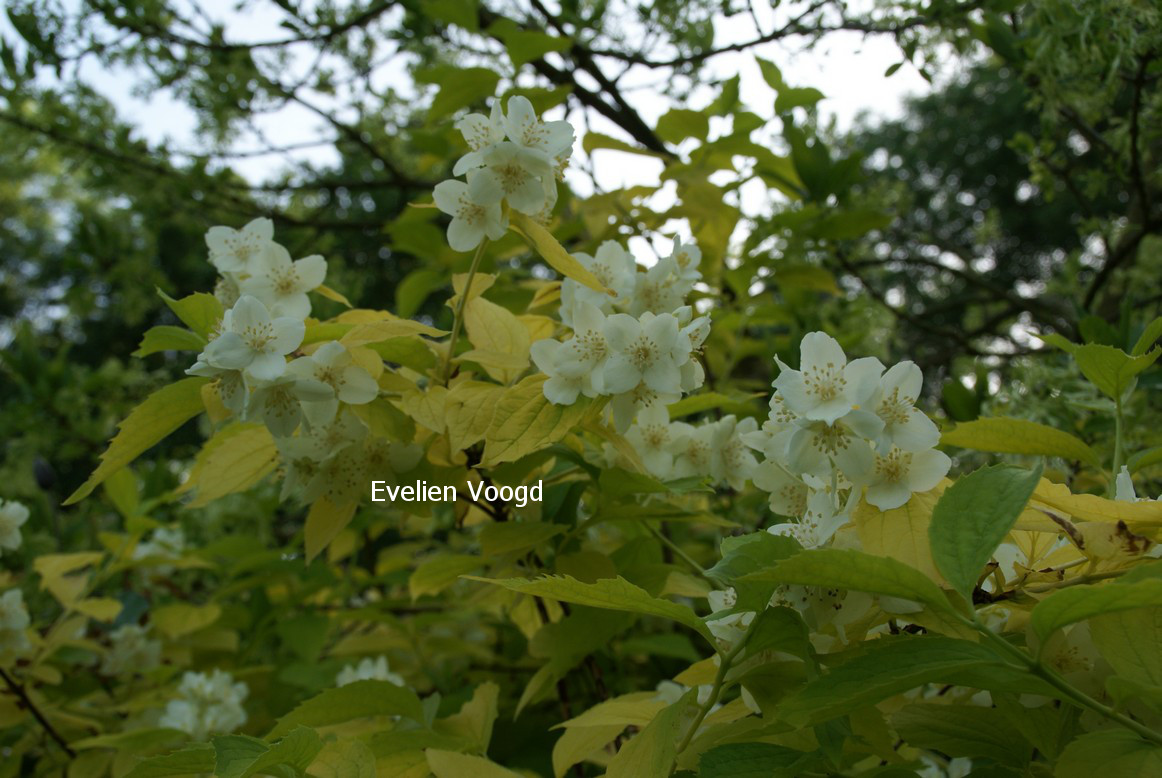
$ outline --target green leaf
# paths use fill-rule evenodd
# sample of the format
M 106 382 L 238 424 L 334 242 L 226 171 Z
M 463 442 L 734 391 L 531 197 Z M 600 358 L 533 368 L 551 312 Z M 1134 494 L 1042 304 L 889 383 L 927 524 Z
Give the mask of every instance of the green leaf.
M 813 652 L 809 637 L 809 630 L 801 615 L 794 609 L 780 606 L 764 608 L 758 615 L 749 630 L 749 637 L 746 644 L 747 656 L 752 656 L 767 650 L 781 651 L 808 660 Z
M 410 595 L 413 600 L 425 595 L 437 594 L 455 582 L 460 576 L 483 566 L 485 561 L 482 557 L 456 554 L 443 554 L 424 561 L 417 568 L 409 578 L 408 585 Z
M 996 675 L 1007 667 L 999 657 L 986 647 L 972 642 L 943 637 L 909 637 L 871 641 L 863 654 L 831 670 L 785 698 L 779 706 L 780 717 L 795 725 L 816 724 L 878 702 L 926 683 L 953 683 L 965 671 L 986 671 L 981 676 Z
M 363 742 L 354 738 L 326 743 L 310 766 L 310 777 L 315 778 L 377 778 L 375 753 Z
M 833 549 L 829 548 L 804 551 L 781 562 L 772 570 L 765 570 L 746 576 L 741 580 L 770 581 L 781 583 L 830 587 L 867 592 L 921 602 L 935 610 L 951 613 L 956 612 L 939 586 L 921 572 L 893 559 L 875 556 L 851 549 Z
M 892 726 L 909 745 L 938 751 L 953 757 L 988 758 L 1004 764 L 1023 766 L 1031 757 L 1032 746 L 999 710 L 971 705 L 915 704 L 905 707 L 891 717 Z
M 982 570 L 1024 509 L 1041 477 L 1041 467 L 1039 463 L 1032 471 L 1005 465 L 998 465 L 978 470 L 960 479 L 944 491 L 934 508 L 929 533 L 934 563 L 949 582 L 969 603 Z
M 1097 467 L 1101 467 L 1101 457 L 1083 441 L 1068 433 L 1049 426 L 1026 420 L 1003 417 L 995 417 L 960 423 L 941 435 L 941 445 L 951 445 L 987 452 L 1060 457 L 1068 461 L 1080 461 Z
M 1079 586 L 1062 589 L 1053 593 L 1037 604 L 1031 615 L 1031 625 L 1043 643 L 1057 629 L 1100 615 L 1140 608 L 1162 606 L 1162 579 L 1151 578 L 1130 583 L 1119 582 L 1100 585 Z
M 158 325 L 147 330 L 138 349 L 131 356 L 142 357 L 166 350 L 182 351 L 201 351 L 208 342 L 201 336 L 184 328 L 168 325 Z
M 1131 357 L 1119 349 L 1110 346 L 1095 344 L 1088 344 L 1074 348 L 1073 355 L 1083 374 L 1101 391 L 1112 399 L 1119 400 L 1136 376 L 1154 363 L 1162 353 L 1162 349 L 1156 349 L 1148 353 Z
M 498 402 L 485 437 L 484 464 L 489 467 L 516 460 L 530 453 L 547 447 L 563 438 L 578 424 L 589 408 L 588 398 L 580 398 L 571 406 L 551 404 L 544 395 L 543 386 L 548 377 L 539 373 L 527 377 L 505 391 Z
M 656 133 L 660 139 L 668 143 L 677 143 L 691 137 L 704 141 L 707 137 L 709 132 L 709 120 L 706 114 L 700 111 L 685 109 L 674 108 L 659 118 L 656 129 Z
M 435 749 L 427 749 L 425 753 L 428 765 L 435 778 L 505 778 L 522 778 L 522 776 L 483 757 Z
M 661 617 L 677 622 L 693 629 L 713 644 L 713 638 L 709 630 L 699 617 L 688 607 L 663 599 L 653 597 L 644 590 L 620 577 L 613 579 L 600 579 L 592 584 L 583 583 L 569 576 L 544 576 L 533 580 L 516 578 L 504 579 L 489 579 L 470 576 L 464 576 L 470 579 L 501 586 L 510 590 L 536 596 L 544 597 L 574 604 Z
M 528 216 L 515 210 L 510 213 L 511 226 L 529 241 L 540 256 L 555 270 L 564 276 L 600 293 L 612 293 L 596 277 L 568 252 L 546 228 Z
M 223 317 L 223 307 L 214 295 L 206 293 L 196 293 L 177 300 L 170 297 L 159 289 L 158 294 L 175 315 L 191 330 L 204 339 L 208 339 Z
M 439 119 L 460 109 L 492 96 L 500 79 L 500 75 L 494 71 L 484 67 L 446 67 L 434 68 L 416 79 L 439 84 L 439 91 L 433 100 L 428 112 L 429 121 Z
M 1130 731 L 1118 727 L 1086 734 L 1069 744 L 1058 759 L 1054 773 L 1057 778 L 1094 778 L 1098 776 L 1139 776 L 1143 778 L 1162 775 L 1162 746 L 1148 742 Z
M 689 395 L 674 403 L 670 404 L 667 408 L 671 420 L 675 420 L 685 416 L 718 408 L 728 405 L 734 402 L 729 396 L 715 392 L 701 392 L 697 394 Z
M 742 611 L 749 610 L 761 611 L 766 605 L 778 584 L 770 581 L 754 581 L 742 580 L 747 575 L 775 567 L 777 563 L 801 551 L 801 545 L 791 537 L 777 536 L 765 531 L 761 531 L 741 536 L 723 538 L 720 549 L 721 558 L 708 572 L 710 576 L 733 585 L 738 596 L 738 609 Z
M 1157 317 L 1146 326 L 1131 351 L 1131 356 L 1136 357 L 1146 354 L 1162 334 L 1162 317 Z
M 812 107 L 825 98 L 824 94 L 816 88 L 810 87 L 784 87 L 778 91 L 775 102 L 775 113 L 784 113 L 796 107 Z
M 184 776 L 213 773 L 215 769 L 215 748 L 209 744 L 196 744 L 169 754 L 147 758 L 138 763 L 123 778 L 168 778 L 172 776 Z
M 106 479 L 174 431 L 184 423 L 204 410 L 201 390 L 209 379 L 198 377 L 190 377 L 164 387 L 152 394 L 132 411 L 118 426 L 118 432 L 101 458 L 101 463 L 88 479 L 64 502 L 65 506 L 77 503 L 88 495 Z
M 1156 687 L 1162 687 L 1162 652 L 1158 651 L 1162 643 L 1162 608 L 1146 608 L 1138 610 L 1102 614 L 1092 617 L 1090 634 L 1101 655 L 1114 669 L 1117 674 L 1138 682 Z
M 283 736 L 301 725 L 314 728 L 343 723 L 356 719 L 374 716 L 401 715 L 419 723 L 423 721 L 423 711 L 420 701 L 414 692 L 388 681 L 364 680 L 327 690 L 301 704 L 281 718 L 265 739 L 269 741 Z
M 571 44 L 570 40 L 541 32 L 521 29 L 511 19 L 503 18 L 488 27 L 488 32 L 494 35 L 503 42 L 515 69 L 529 62 L 540 59 L 547 53 L 553 51 L 563 51 L 569 48 Z
M 1127 468 L 1131 473 L 1135 473 L 1149 466 L 1162 462 L 1162 446 L 1140 452 L 1130 457 L 1127 462 Z
M 734 743 L 713 747 L 700 756 L 698 778 L 791 778 L 817 759 L 817 755 L 770 743 L 753 742 L 749 743 Z
M 483 557 L 494 557 L 518 551 L 523 551 L 538 546 L 553 537 L 566 531 L 566 526 L 559 524 L 552 524 L 541 522 L 518 522 L 510 521 L 486 524 L 481 532 L 480 537 Z
M 449 280 L 447 274 L 440 271 L 428 269 L 419 269 L 411 272 L 397 285 L 395 290 L 396 312 L 401 318 L 410 319 L 420 308 L 431 293 L 448 284 Z
M 597 132 L 587 132 L 582 139 L 582 147 L 588 155 L 598 149 L 605 149 L 619 151 L 639 155 L 660 157 L 664 155 L 651 150 L 635 146 L 625 141 Z
M 672 765 L 677 749 L 676 739 L 687 707 L 694 701 L 695 692 L 691 689 L 677 702 L 665 708 L 639 733 L 622 746 L 609 763 L 605 778 L 665 778 L 670 775 Z

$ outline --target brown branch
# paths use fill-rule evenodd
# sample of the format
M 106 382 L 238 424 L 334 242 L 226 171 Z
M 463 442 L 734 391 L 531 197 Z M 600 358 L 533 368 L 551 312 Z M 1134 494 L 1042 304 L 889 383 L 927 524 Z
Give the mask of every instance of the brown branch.
M 4 670 L 0 668 L 0 678 L 5 682 L 9 689 L 32 714 L 45 731 L 60 747 L 70 758 L 75 758 L 76 754 L 70 747 L 67 742 L 47 719 L 31 699 L 23 685 L 16 682 L 14 678 Z

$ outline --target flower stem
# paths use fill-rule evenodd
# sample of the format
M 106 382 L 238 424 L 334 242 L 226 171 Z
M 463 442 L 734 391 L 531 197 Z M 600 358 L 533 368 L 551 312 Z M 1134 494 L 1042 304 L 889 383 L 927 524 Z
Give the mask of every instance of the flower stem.
M 694 719 L 677 747 L 675 754 L 675 767 L 677 758 L 690 744 L 704 720 L 718 700 L 727 675 L 733 663 L 744 648 L 750 635 L 750 627 L 729 653 L 723 655 L 715 678 L 707 700 L 699 709 Z
M 638 522 L 694 570 L 695 573 L 716 587 L 722 586 L 722 582 L 712 576 L 709 572 L 662 532 L 645 521 Z
M 76 754 L 70 747 L 67 742 L 52 725 L 32 700 L 22 684 L 17 683 L 15 679 L 4 670 L 0 668 L 0 677 L 25 708 L 30 712 L 45 731 L 61 748 L 70 758 L 75 758 Z
M 486 236 L 478 246 L 472 260 L 463 289 L 460 295 L 455 309 L 453 325 L 442 370 L 442 383 L 446 386 L 450 378 L 452 356 L 463 326 L 463 312 L 472 288 L 472 284 L 489 241 Z

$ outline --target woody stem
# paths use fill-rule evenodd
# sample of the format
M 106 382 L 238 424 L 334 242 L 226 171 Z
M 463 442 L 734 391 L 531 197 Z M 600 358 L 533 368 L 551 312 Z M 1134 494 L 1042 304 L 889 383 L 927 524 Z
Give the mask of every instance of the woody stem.
M 472 260 L 464 286 L 458 298 L 454 316 L 454 320 L 442 371 L 442 383 L 446 386 L 450 378 L 452 357 L 457 342 L 463 327 L 463 315 L 465 306 L 471 291 L 473 279 L 477 272 L 489 240 L 486 236 L 478 246 Z

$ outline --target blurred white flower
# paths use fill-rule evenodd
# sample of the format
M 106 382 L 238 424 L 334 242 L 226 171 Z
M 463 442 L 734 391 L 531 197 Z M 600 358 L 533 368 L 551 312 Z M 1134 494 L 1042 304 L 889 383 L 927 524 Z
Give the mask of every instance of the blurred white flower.
M 246 723 L 248 717 L 242 705 L 248 696 L 248 686 L 242 682 L 235 682 L 231 674 L 215 668 L 210 674 L 195 672 L 185 672 L 175 698 L 169 701 L 159 721 L 159 726 L 181 730 L 189 734 L 193 740 L 203 741 L 213 734 L 229 734 Z
M 210 261 L 221 273 L 249 273 L 251 261 L 264 251 L 273 240 L 273 222 L 266 218 L 256 218 L 239 230 L 223 226 L 216 226 L 209 229 L 204 238 L 210 253 Z
M 377 382 L 364 368 L 355 363 L 350 352 L 340 342 L 332 341 L 323 344 L 310 355 L 296 359 L 289 364 L 287 370 L 289 374 L 313 387 L 320 385 L 331 388 L 330 396 L 309 400 L 305 397 L 303 408 L 309 422 L 313 425 L 328 424 L 335 416 L 340 402 L 350 405 L 366 404 L 377 397 L 379 389 Z
M 401 675 L 389 671 L 388 659 L 382 655 L 374 659 L 368 658 L 363 659 L 356 665 L 347 665 L 339 672 L 336 678 L 336 686 L 343 686 L 360 680 L 376 680 L 387 681 L 398 686 L 405 686 L 405 682 Z
M 7 666 L 16 659 L 28 653 L 32 647 L 26 632 L 30 624 L 30 617 L 24 603 L 22 591 L 13 587 L 0 596 L 0 666 Z
M 111 647 L 104 657 L 100 671 L 107 675 L 117 675 L 146 672 L 160 665 L 161 641 L 148 639 L 148 629 L 135 624 L 126 624 L 110 633 Z
M 15 551 L 22 545 L 22 538 L 20 529 L 27 521 L 30 515 L 29 509 L 23 504 L 17 501 L 9 500 L 0 500 L 0 549 L 6 549 L 10 551 Z

